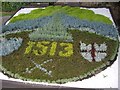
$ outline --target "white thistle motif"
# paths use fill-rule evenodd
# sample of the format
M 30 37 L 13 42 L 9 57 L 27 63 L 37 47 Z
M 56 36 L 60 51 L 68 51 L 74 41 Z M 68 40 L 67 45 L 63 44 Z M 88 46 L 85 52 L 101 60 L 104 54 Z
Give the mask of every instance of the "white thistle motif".
M 80 41 L 80 52 L 83 57 L 87 60 L 91 62 L 94 61 L 98 62 L 105 58 L 107 55 L 106 50 L 107 52 L 107 47 L 106 43 L 101 44 L 99 45 L 95 43 L 86 45 L 86 44 Z

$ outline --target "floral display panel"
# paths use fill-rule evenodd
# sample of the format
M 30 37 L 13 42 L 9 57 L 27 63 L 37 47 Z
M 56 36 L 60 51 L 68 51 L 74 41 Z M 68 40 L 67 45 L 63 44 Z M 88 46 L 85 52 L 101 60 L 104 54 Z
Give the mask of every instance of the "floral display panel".
M 100 14 L 95 14 L 92 10 L 84 9 L 79 7 L 61 6 L 47 6 L 49 7 L 35 9 L 28 13 L 24 14 L 20 14 L 11 18 L 8 24 L 3 26 L 2 32 L 0 35 L 0 45 L 3 47 L 0 47 L 0 55 L 2 58 L 2 67 L 1 65 L 2 72 L 10 77 L 17 78 L 27 81 L 45 82 L 52 83 L 63 83 L 75 81 L 82 80 L 89 78 L 105 69 L 109 66 L 116 60 L 118 48 L 118 32 L 116 27 L 114 26 L 112 21 L 107 17 Z

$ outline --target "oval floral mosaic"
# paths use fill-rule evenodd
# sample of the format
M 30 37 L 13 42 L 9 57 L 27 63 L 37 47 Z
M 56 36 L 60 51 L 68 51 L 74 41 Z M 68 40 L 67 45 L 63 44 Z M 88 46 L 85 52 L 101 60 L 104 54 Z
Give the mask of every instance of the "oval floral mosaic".
M 0 41 L 1 48 L 0 56 L 2 56 L 2 64 L 1 68 L 3 73 L 11 77 L 17 78 L 29 81 L 45 82 L 52 83 L 64 83 L 73 81 L 82 80 L 90 77 L 101 71 L 111 64 L 115 59 L 117 54 L 118 46 L 118 34 L 117 29 L 113 26 L 112 21 L 108 18 L 102 15 L 95 14 L 92 10 L 82 9 L 78 7 L 60 6 L 49 6 L 44 9 L 36 9 L 27 14 L 21 14 L 11 19 L 9 24 L 3 26 Z

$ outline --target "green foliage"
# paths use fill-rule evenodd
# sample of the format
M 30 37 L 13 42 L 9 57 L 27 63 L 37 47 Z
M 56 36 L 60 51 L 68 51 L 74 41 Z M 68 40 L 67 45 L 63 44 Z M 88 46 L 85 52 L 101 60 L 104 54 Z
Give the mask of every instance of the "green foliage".
M 0 12 L 0 15 L 5 16 L 10 16 L 14 14 L 10 12 L 9 12 Z
M 91 10 L 81 9 L 79 7 L 75 7 L 65 6 L 63 7 L 59 6 L 50 6 L 46 7 L 46 9 L 40 9 L 42 8 L 31 11 L 31 13 L 25 14 L 21 16 L 19 15 L 13 18 L 12 18 L 11 22 L 15 22 L 20 20 L 24 20 L 33 19 L 45 16 L 48 16 L 53 14 L 57 12 L 63 12 L 68 14 L 68 15 L 76 17 L 81 19 L 85 19 L 91 21 L 104 22 L 102 23 L 112 24 L 112 22 L 109 18 L 102 15 L 96 14 Z
M 10 12 L 15 11 L 21 8 L 22 6 L 29 5 L 29 3 L 19 2 L 2 2 L 2 11 L 5 12 Z

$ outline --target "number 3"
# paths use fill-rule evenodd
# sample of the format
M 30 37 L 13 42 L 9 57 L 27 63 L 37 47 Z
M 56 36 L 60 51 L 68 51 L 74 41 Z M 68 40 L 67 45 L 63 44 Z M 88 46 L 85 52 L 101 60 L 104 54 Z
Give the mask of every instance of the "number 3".
M 70 43 L 60 43 L 60 46 L 63 46 L 61 47 L 66 46 L 64 49 L 64 51 L 60 51 L 59 54 L 59 56 L 65 57 L 69 57 L 69 56 L 73 55 L 73 45 Z M 66 52 L 65 53 L 65 51 L 66 51 Z

